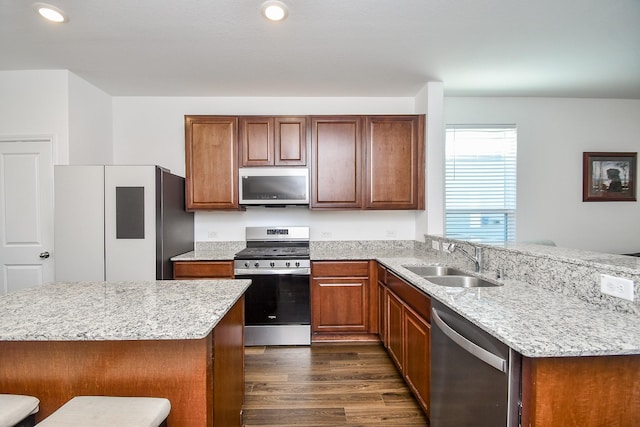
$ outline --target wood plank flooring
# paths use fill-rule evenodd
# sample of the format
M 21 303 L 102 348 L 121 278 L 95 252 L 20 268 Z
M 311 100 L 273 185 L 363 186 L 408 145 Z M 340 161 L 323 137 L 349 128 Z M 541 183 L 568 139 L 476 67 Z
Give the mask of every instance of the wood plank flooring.
M 429 426 L 428 421 L 380 343 L 355 344 L 315 343 L 309 347 L 247 347 L 245 351 L 245 403 L 243 407 L 244 427 L 261 426 L 303 426 L 307 427 L 326 426 Z

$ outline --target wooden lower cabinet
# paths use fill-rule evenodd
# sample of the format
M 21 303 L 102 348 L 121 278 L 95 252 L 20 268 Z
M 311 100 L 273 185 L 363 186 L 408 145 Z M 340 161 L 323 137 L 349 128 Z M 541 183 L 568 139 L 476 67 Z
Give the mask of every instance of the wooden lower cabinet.
M 403 321 L 403 352 L 404 356 L 403 371 L 405 380 L 428 415 L 429 415 L 430 377 L 430 324 L 406 306 L 404 306 Z
M 317 279 L 313 278 L 312 282 L 314 296 L 313 301 L 313 310 L 314 317 L 313 332 L 364 332 L 368 330 L 367 301 L 367 279 L 353 278 L 327 278 Z
M 312 332 L 314 340 L 348 341 L 375 339 L 377 331 L 377 311 L 372 309 L 371 299 L 377 300 L 377 292 L 372 292 L 370 288 L 373 281 L 369 281 L 370 269 L 375 263 L 367 261 L 318 261 L 312 262 L 311 271 Z
M 523 358 L 522 369 L 522 426 L 533 427 L 562 426 L 597 427 L 603 426 L 632 427 L 640 425 L 640 355 L 623 356 L 574 357 L 560 358 Z
M 379 267 L 378 272 L 379 307 L 382 307 L 380 331 L 384 331 L 380 336 L 385 347 L 424 411 L 429 417 L 430 379 L 430 298 L 390 272 L 384 272 L 385 282 L 380 280 L 381 272 Z
M 522 405 L 521 425 L 528 427 L 566 426 L 571 427 L 638 427 L 640 423 L 640 355 L 614 356 L 537 358 L 522 357 L 521 397 Z M 429 417 L 430 381 L 430 298 L 379 264 L 377 270 L 377 290 L 378 300 L 375 307 L 379 315 L 379 337 L 424 411 Z
M 233 267 L 233 261 L 174 261 L 173 267 L 174 273 L 174 279 L 178 280 L 199 279 L 209 279 L 234 278 Z
M 391 292 L 387 292 L 386 299 L 387 308 L 386 312 L 387 322 L 386 328 L 387 330 L 388 342 L 387 349 L 391 357 L 400 371 L 404 372 L 404 347 L 403 343 L 404 339 L 403 328 L 404 324 L 403 317 L 403 303 Z

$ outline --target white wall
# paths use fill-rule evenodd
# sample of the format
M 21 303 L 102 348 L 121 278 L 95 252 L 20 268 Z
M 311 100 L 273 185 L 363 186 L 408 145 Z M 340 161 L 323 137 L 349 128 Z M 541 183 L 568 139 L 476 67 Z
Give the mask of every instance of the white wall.
M 518 163 L 517 238 L 521 241 L 551 238 L 559 246 L 614 253 L 640 252 L 640 202 L 582 202 L 582 153 L 586 151 L 638 151 L 640 147 L 640 100 L 565 99 L 547 98 L 445 98 L 444 124 L 516 124 L 518 131 Z
M 415 98 L 214 98 L 164 97 L 114 97 L 113 102 L 114 161 L 118 164 L 157 164 L 168 168 L 174 173 L 184 176 L 185 169 L 184 148 L 184 115 L 300 115 L 323 114 L 415 114 Z M 334 212 L 309 211 L 305 208 L 261 208 L 251 208 L 244 212 L 197 212 L 195 218 L 195 241 L 206 241 L 245 240 L 244 230 L 246 226 L 273 225 L 310 225 L 313 240 L 414 240 L 416 215 L 413 211 L 393 212 L 346 211 Z
M 322 114 L 414 114 L 414 98 L 296 98 L 200 97 L 114 97 L 113 103 L 114 160 L 116 164 L 156 164 L 170 169 L 173 173 L 183 176 L 185 172 L 184 147 L 184 115 L 299 115 Z
M 73 73 L 69 73 L 69 164 L 113 164 L 112 128 L 112 98 L 104 92 L 80 78 Z
M 53 137 L 54 163 L 59 164 L 67 164 L 69 156 L 69 128 L 68 105 L 68 71 L 58 70 L 46 70 L 42 71 L 0 71 L 0 137 L 42 136 Z
M 414 240 L 414 224 L 415 214 L 411 211 L 313 211 L 303 207 L 272 208 L 258 207 L 250 207 L 244 212 L 197 212 L 195 216 L 195 241 L 240 241 L 245 240 L 245 226 L 254 226 L 281 225 L 288 226 L 309 226 L 312 241 L 341 240 Z

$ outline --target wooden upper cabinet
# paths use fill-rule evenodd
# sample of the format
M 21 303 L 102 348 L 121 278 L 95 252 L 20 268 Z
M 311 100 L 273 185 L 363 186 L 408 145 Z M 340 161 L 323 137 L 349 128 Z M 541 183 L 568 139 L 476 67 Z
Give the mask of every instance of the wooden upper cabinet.
M 365 145 L 366 170 L 365 209 L 424 209 L 424 116 L 409 115 L 411 116 L 368 116 L 366 120 Z
M 302 166 L 307 165 L 307 117 L 275 117 L 275 165 Z
M 284 116 L 280 117 L 247 116 L 239 118 L 239 131 L 240 163 L 242 167 L 261 166 L 306 166 L 307 134 L 306 117 L 292 117 Z
M 273 117 L 240 117 L 239 122 L 239 136 L 241 160 L 241 166 L 268 166 L 274 164 L 274 121 Z
M 185 148 L 186 170 L 186 210 L 195 210 L 238 209 L 238 191 L 237 187 L 238 177 L 237 133 L 238 123 L 237 117 L 210 116 L 185 116 Z
M 310 166 L 310 181 L 311 189 L 310 208 L 315 209 L 362 209 L 397 210 L 424 209 L 424 147 L 425 115 L 388 115 L 384 116 L 185 116 L 186 148 L 186 206 L 188 210 L 238 209 L 238 167 L 299 166 Z
M 311 117 L 311 145 L 312 149 L 311 158 L 311 208 L 362 208 L 362 136 L 363 118 L 358 116 Z

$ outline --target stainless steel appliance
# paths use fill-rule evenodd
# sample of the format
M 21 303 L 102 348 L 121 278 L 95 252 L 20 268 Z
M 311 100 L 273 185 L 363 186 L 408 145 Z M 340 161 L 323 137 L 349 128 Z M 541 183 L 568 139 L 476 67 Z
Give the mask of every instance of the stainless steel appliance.
M 55 237 L 53 258 L 55 262 L 56 281 L 71 281 L 167 280 L 173 278 L 171 257 L 194 250 L 194 213 L 185 211 L 185 179 L 162 168 L 154 165 L 55 165 Z
M 239 168 L 239 204 L 244 205 L 309 205 L 309 176 L 307 167 L 288 168 L 284 167 L 253 167 L 253 168 Z
M 252 283 L 245 294 L 245 346 L 264 345 L 309 345 L 311 341 L 311 326 L 309 231 L 309 227 L 246 227 L 246 248 L 236 254 L 234 262 L 234 276 L 239 279 L 251 279 Z
M 520 355 L 498 340 L 440 303 L 432 300 L 431 349 L 431 382 L 430 427 L 458 427 L 462 426 L 489 427 L 515 427 L 519 426 L 521 361 Z

